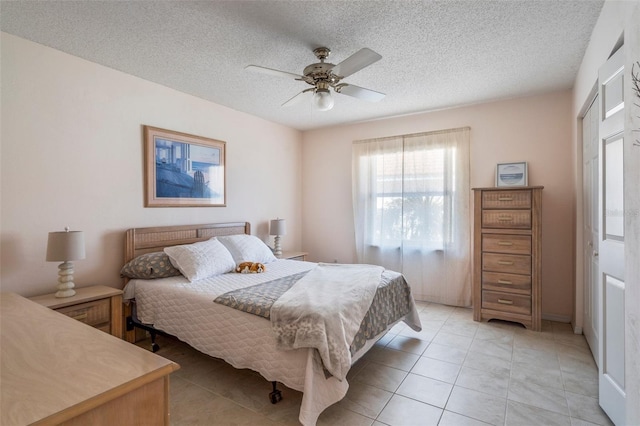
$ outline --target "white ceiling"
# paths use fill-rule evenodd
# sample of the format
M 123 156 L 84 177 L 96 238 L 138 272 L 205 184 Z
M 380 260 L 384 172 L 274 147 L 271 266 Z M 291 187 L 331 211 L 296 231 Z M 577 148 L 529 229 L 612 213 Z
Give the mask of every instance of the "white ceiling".
M 363 1 L 59 1 L 2 1 L 0 5 L 0 28 L 4 31 L 216 103 L 301 130 L 533 94 L 571 87 L 604 0 L 581 0 Z M 333 51 L 328 61 L 336 64 L 365 46 L 383 55 L 381 60 L 345 79 L 349 83 L 386 93 L 386 98 L 377 104 L 335 94 L 335 108 L 326 112 L 315 111 L 308 102 L 284 108 L 279 105 L 309 86 L 303 82 L 245 71 L 245 65 L 253 64 L 300 74 L 306 65 L 317 62 L 311 50 L 322 45 Z

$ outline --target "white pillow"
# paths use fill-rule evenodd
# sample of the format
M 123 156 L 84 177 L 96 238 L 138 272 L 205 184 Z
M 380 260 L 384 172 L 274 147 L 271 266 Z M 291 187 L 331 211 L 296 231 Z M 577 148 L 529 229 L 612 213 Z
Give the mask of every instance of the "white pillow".
M 243 262 L 254 262 L 266 264 L 277 260 L 270 248 L 261 240 L 255 236 L 243 234 L 237 234 L 239 235 L 223 236 L 217 237 L 220 242 L 226 247 L 231 254 L 236 264 Z
M 228 250 L 215 237 L 206 241 L 185 245 L 167 247 L 163 250 L 169 257 L 171 263 L 191 282 L 201 279 L 225 273 L 235 269 L 235 262 Z

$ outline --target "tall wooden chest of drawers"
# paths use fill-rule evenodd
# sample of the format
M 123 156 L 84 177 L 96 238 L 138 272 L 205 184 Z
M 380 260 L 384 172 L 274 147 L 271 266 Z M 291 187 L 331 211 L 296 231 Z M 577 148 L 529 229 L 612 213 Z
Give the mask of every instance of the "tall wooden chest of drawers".
M 479 321 L 498 319 L 521 323 L 527 328 L 537 331 L 541 330 L 541 230 L 542 186 L 520 187 L 474 188 L 474 241 L 473 294 L 474 320 Z

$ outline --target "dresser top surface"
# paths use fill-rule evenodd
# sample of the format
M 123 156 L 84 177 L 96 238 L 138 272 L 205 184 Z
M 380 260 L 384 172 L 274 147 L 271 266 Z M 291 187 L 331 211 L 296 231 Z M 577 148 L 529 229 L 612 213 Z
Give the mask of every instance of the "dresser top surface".
M 0 395 L 0 424 L 30 424 L 93 399 L 103 397 L 135 382 L 147 380 L 151 377 L 166 375 L 180 367 L 175 363 L 75 320 L 13 293 L 0 293 L 0 318 L 2 325 L 0 336 L 0 355 L 1 359 L 0 380 L 2 384 Z
M 61 298 L 55 297 L 55 293 L 42 295 L 29 298 L 31 300 L 39 304 L 52 309 L 58 309 L 64 307 L 106 298 L 122 294 L 122 290 L 106 286 L 98 285 L 86 287 L 75 288 L 76 293 L 74 296 Z
M 515 186 L 513 187 L 486 187 L 472 188 L 472 190 L 477 191 L 483 191 L 488 190 L 499 191 L 520 190 L 538 189 L 542 189 L 545 187 L 543 186 Z

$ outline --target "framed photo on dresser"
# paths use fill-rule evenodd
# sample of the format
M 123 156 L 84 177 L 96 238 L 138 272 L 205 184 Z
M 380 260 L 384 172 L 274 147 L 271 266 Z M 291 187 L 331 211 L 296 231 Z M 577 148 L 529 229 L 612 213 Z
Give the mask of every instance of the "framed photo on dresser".
M 496 181 L 495 185 L 499 187 L 528 186 L 528 171 L 527 162 L 515 162 L 513 163 L 498 163 L 496 169 Z

